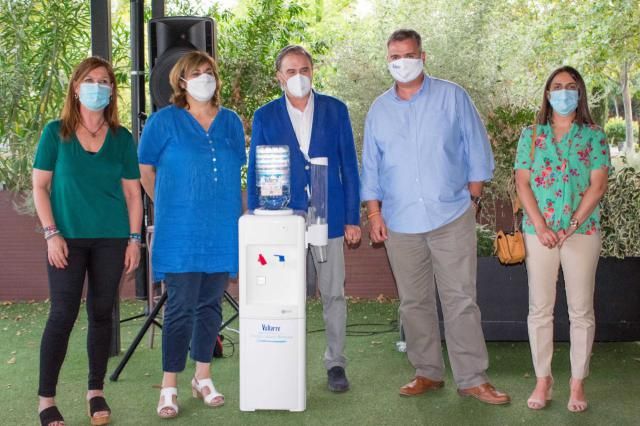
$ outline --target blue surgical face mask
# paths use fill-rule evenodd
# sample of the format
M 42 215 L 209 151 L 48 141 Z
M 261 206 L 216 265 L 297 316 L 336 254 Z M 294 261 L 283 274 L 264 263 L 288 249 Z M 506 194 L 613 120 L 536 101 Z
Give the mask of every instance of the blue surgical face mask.
M 554 111 L 562 116 L 566 116 L 570 114 L 576 110 L 578 104 L 579 94 L 577 90 L 558 90 L 550 92 L 549 101 Z
M 95 83 L 84 83 L 80 84 L 79 97 L 80 102 L 88 109 L 92 111 L 101 111 L 109 104 L 112 90 L 110 85 Z

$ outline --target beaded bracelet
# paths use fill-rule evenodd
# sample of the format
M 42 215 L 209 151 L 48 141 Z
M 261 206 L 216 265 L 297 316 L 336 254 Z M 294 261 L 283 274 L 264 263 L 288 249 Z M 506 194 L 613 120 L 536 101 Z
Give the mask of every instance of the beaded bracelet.
M 44 236 L 45 240 L 48 240 L 54 236 L 60 233 L 55 224 L 54 225 L 50 225 L 42 228 L 44 233 Z
M 130 245 L 132 243 L 136 244 L 141 245 L 142 238 L 140 233 L 130 233 L 129 237 L 129 241 Z

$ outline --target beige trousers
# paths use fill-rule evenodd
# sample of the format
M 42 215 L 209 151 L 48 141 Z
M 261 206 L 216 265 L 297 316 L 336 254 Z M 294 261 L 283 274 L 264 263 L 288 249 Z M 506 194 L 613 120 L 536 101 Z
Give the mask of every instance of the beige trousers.
M 416 371 L 416 375 L 442 381 L 445 375 L 436 300 L 436 290 L 440 298 L 444 319 L 444 329 L 447 349 L 455 383 L 461 389 L 474 387 L 487 382 L 488 355 L 481 325 L 481 314 L 476 302 L 476 285 L 477 259 L 475 225 L 475 210 L 471 208 L 461 216 L 452 222 L 430 232 L 413 234 L 399 233 L 389 230 L 385 245 L 400 297 L 400 314 L 406 338 L 408 359 Z
M 534 368 L 537 377 L 551 376 L 551 363 L 553 352 L 553 318 L 556 295 L 556 288 L 559 266 L 562 266 L 565 284 L 570 324 L 570 357 L 572 378 L 584 379 L 589 374 L 589 364 L 595 331 L 595 320 L 593 304 L 595 277 L 601 245 L 600 234 L 591 235 L 575 234 L 565 241 L 562 247 L 550 249 L 542 245 L 535 234 L 525 234 L 526 264 L 528 273 L 529 299 L 528 330 Z

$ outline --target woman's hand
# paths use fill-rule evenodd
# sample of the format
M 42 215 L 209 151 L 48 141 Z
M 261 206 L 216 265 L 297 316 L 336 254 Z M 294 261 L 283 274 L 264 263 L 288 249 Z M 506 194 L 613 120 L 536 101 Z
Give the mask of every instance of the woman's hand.
M 541 244 L 542 244 L 550 249 L 555 247 L 558 243 L 560 239 L 558 235 L 544 223 L 535 227 L 536 234 Z
M 125 272 L 128 274 L 136 270 L 139 264 L 140 260 L 140 244 L 136 242 L 129 242 L 129 243 L 126 249 L 124 262 Z
M 50 238 L 47 242 L 47 252 L 49 264 L 59 269 L 64 269 L 68 264 L 68 247 L 65 240 L 62 235 L 58 234 Z
M 570 237 L 574 234 L 577 229 L 577 227 L 569 226 L 568 228 L 564 230 L 560 230 L 558 233 L 559 240 L 557 245 L 559 246 L 557 247 L 562 247 L 563 243 Z

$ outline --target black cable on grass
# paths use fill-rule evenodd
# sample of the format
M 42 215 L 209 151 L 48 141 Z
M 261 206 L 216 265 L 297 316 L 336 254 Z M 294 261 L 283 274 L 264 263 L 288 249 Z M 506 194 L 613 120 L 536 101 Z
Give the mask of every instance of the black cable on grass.
M 363 323 L 347 324 L 347 329 L 346 336 L 370 336 L 389 333 L 393 332 L 397 332 L 397 320 L 392 320 L 387 323 Z M 354 327 L 389 327 L 384 329 L 372 330 L 348 330 Z M 326 328 L 316 329 L 307 331 L 307 335 L 308 334 L 326 331 Z
M 235 350 L 236 342 L 232 339 L 226 334 L 223 334 L 222 347 L 223 345 L 223 354 L 222 358 L 229 358 L 233 356 L 235 352 Z M 227 348 L 231 348 L 231 350 L 230 354 L 227 353 L 229 352 L 225 349 Z

